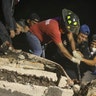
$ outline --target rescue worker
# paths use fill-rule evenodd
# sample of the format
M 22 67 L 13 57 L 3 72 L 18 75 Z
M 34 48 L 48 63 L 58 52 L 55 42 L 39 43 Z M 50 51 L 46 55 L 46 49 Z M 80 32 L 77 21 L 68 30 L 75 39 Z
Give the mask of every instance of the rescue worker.
M 26 21 L 26 19 L 20 19 L 19 22 L 18 20 L 16 24 L 18 29 L 20 29 L 21 32 L 25 32 L 26 33 L 30 30 L 29 27 L 33 25 L 38 23 L 39 21 L 40 23 L 40 18 L 38 14 L 36 13 L 31 13 L 31 14 Z
M 54 18 L 42 21 L 38 23 L 33 25 L 34 26 L 30 26 L 30 31 L 27 36 L 28 36 L 29 39 L 30 37 L 29 41 L 30 47 L 31 45 L 31 50 L 34 52 L 32 53 L 38 56 L 41 56 L 42 52 L 42 48 L 41 46 L 45 44 L 46 44 L 51 41 L 54 42 L 59 49 L 63 56 L 67 57 L 70 60 L 75 63 L 80 63 L 80 60 L 75 58 L 76 57 L 72 56 L 64 46 L 61 39 L 61 34 L 67 34 L 69 40 L 73 51 L 73 54 L 75 50 L 75 54 L 73 55 L 77 55 L 81 56 L 75 49 L 75 44 L 74 40 L 73 35 L 74 32 L 78 32 L 78 31 L 80 27 L 79 17 L 73 12 L 72 11 L 67 9 L 63 9 L 62 11 L 62 15 L 59 17 Z
M 78 49 L 82 54 L 84 56 L 81 56 L 87 59 L 89 59 L 90 55 L 89 45 L 89 41 L 88 38 L 90 34 L 90 29 L 88 25 L 86 24 L 82 24 L 84 25 L 81 25 L 79 33 L 77 36 L 77 39 L 75 40 L 76 44 L 77 51 Z M 86 66 L 86 64 L 82 62 L 81 61 L 83 59 L 78 57 L 80 61 L 80 63 L 80 65 L 77 65 L 78 77 L 79 81 L 81 82 L 81 81 L 83 74 L 86 70 L 88 66 Z
M 87 68 L 85 73 L 84 74 L 82 78 L 82 85 L 86 85 L 87 84 L 93 80 L 96 79 L 96 34 L 93 34 L 91 44 L 90 45 L 91 55 L 89 59 L 83 58 L 82 59 L 82 63 L 83 61 L 86 65 L 87 66 L 89 67 Z
M 19 30 L 20 28 L 20 32 L 24 34 L 27 45 L 27 48 L 24 50 L 30 53 L 32 53 L 31 48 L 30 50 L 30 46 L 27 41 L 31 38 L 26 36 L 29 34 L 29 29 L 30 31 L 29 26 L 31 26 L 38 23 L 39 21 L 40 23 L 40 18 L 38 14 L 36 13 L 31 13 L 29 17 L 26 19 L 21 19 L 16 23 L 18 28 Z M 44 52 L 43 56 L 45 54 Z M 27 37 L 27 38 L 26 39 L 26 37 Z M 24 46 L 25 46 L 25 45 L 24 44 Z
M 77 39 L 75 40 L 76 44 L 76 46 L 77 50 L 78 50 L 83 54 L 85 58 L 89 58 L 90 54 L 89 47 L 89 40 L 88 40 L 90 33 L 90 29 L 88 25 L 87 24 L 83 24 L 80 28 L 80 31 L 78 35 L 77 34 Z
M 86 24 L 84 24 L 80 26 L 80 28 L 79 33 L 75 33 L 73 34 L 76 46 L 76 50 L 77 50 L 82 53 L 82 57 L 89 58 L 90 56 L 90 52 L 88 44 L 88 37 L 90 33 L 90 29 L 88 25 Z M 78 73 L 78 69 L 77 66 L 79 65 L 77 65 L 72 62 L 67 59 L 69 58 L 63 58 L 63 57 L 58 49 L 56 53 L 55 51 L 55 55 L 53 55 L 53 59 L 56 63 L 57 62 L 62 65 L 65 70 L 71 79 L 75 82 L 79 82 L 79 75 L 82 76 L 80 75 L 82 74 Z M 66 34 L 62 36 L 62 40 L 63 44 L 68 50 L 71 54 L 73 54 L 72 51 L 72 49 L 69 41 L 67 36 L 66 35 Z M 80 66 L 83 65 L 82 68 L 83 70 L 83 67 L 85 71 L 84 65 L 80 63 L 79 62 Z M 80 61 L 82 58 L 78 56 L 77 56 Z M 79 71 L 81 71 L 80 68 Z

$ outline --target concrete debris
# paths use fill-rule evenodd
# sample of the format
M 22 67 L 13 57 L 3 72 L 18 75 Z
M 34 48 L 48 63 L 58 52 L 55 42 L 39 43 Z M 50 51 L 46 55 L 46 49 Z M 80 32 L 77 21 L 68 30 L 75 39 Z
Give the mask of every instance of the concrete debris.
M 96 85 L 94 88 L 93 84 L 94 86 L 96 83 L 95 81 L 95 84 L 92 83 L 90 86 L 91 86 L 90 88 L 87 84 L 87 91 L 79 85 L 74 85 L 74 82 L 72 86 L 69 85 L 68 82 L 69 79 L 65 71 L 60 64 L 57 63 L 46 59 L 32 54 L 21 51 L 22 52 L 17 53 L 9 51 L 8 51 L 6 55 L 5 54 L 1 54 L 0 57 L 0 96 L 95 96 L 96 95 L 92 95 L 96 93 Z M 82 91 L 86 91 L 85 93 Z M 86 92 L 86 95 L 85 94 Z
M 73 92 L 71 89 L 63 89 L 59 87 L 55 86 L 50 86 L 46 91 L 44 96 L 73 96 L 74 93 Z
M 25 56 L 23 55 L 19 55 L 18 58 L 23 59 L 25 59 Z

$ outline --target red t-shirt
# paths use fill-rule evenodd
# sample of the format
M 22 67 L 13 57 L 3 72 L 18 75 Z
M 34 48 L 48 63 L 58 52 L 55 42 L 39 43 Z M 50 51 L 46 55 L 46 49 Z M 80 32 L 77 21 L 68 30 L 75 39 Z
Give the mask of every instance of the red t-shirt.
M 52 19 L 50 19 L 40 22 L 39 23 L 34 25 L 30 27 L 30 32 L 31 32 L 37 36 L 39 40 L 43 43 L 49 43 L 47 42 L 52 41 L 57 44 L 61 42 L 62 42 L 61 37 L 61 33 L 59 29 L 59 25 L 57 21 Z

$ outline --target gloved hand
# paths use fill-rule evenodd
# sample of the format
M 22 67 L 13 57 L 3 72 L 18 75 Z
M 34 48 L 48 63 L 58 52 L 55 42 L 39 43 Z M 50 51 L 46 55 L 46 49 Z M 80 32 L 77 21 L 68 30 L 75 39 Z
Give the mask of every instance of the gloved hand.
M 80 65 L 80 60 L 74 57 L 72 57 L 71 61 L 79 65 Z
M 73 56 L 78 59 L 81 60 L 82 60 L 83 56 L 81 53 L 75 50 L 73 52 Z

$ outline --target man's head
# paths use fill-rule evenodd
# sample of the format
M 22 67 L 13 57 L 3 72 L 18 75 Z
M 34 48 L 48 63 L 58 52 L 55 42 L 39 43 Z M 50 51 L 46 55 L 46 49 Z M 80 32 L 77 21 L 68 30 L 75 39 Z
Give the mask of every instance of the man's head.
M 80 33 L 82 33 L 88 36 L 90 34 L 90 30 L 88 25 L 84 24 L 80 27 Z
M 77 34 L 79 32 L 80 24 L 79 18 L 75 13 L 70 10 L 66 9 L 63 9 L 62 12 L 63 20 L 65 24 L 65 26 L 69 32 L 76 33 Z
M 77 42 L 80 43 L 84 42 L 88 40 L 88 37 L 90 33 L 90 29 L 88 25 L 84 24 L 82 25 L 81 25 L 78 36 L 77 35 L 78 39 L 77 37 Z
M 31 25 L 38 23 L 40 20 L 39 14 L 38 16 L 36 13 L 32 13 L 29 17 L 27 21 L 28 24 Z

